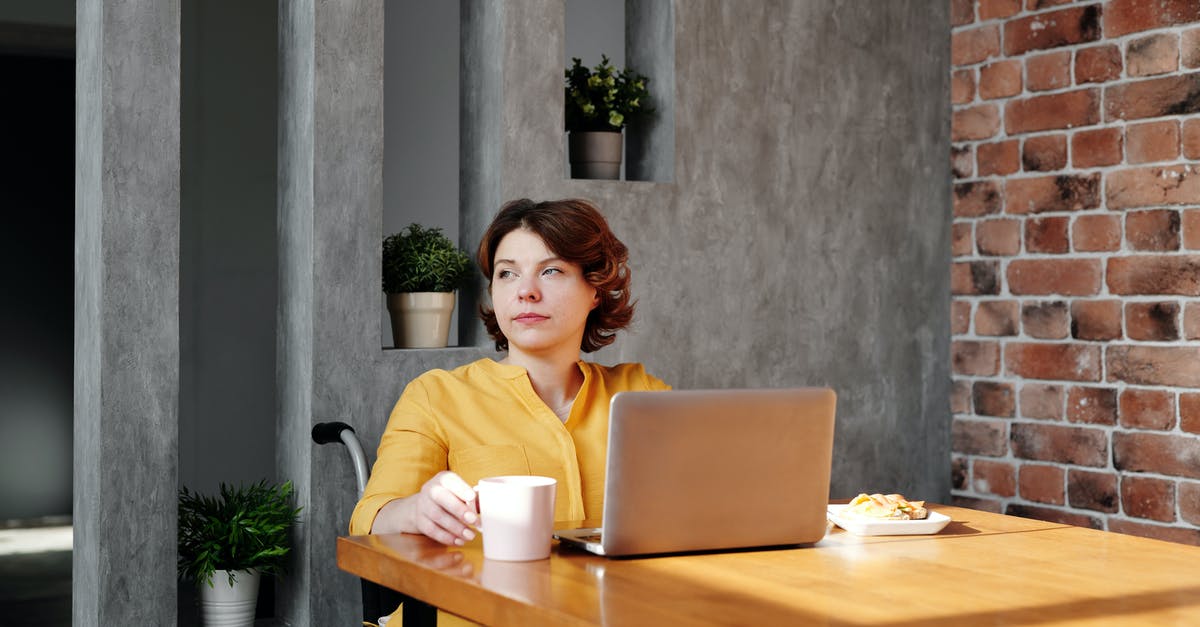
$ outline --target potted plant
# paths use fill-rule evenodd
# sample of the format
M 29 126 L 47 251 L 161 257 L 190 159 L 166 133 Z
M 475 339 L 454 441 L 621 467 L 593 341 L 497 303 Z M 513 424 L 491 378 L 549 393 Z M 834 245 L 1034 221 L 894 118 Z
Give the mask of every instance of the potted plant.
M 181 578 L 194 580 L 198 586 L 206 625 L 253 625 L 260 575 L 282 574 L 290 548 L 289 531 L 298 519 L 300 509 L 292 507 L 293 486 L 289 481 L 277 486 L 264 482 L 235 488 L 221 483 L 219 499 L 191 492 L 185 487 L 180 490 L 178 508 L 178 570 Z
M 606 55 L 602 55 L 601 63 L 591 69 L 584 66 L 579 58 L 573 58 L 573 65 L 565 70 L 565 127 L 569 134 L 568 141 L 572 178 L 607 179 L 619 179 L 623 145 L 622 131 L 631 117 L 651 112 L 647 105 L 647 78 L 626 68 L 617 73 Z
M 443 347 L 447 345 L 451 315 L 455 304 L 455 290 L 469 278 L 472 265 L 469 255 L 460 249 L 443 234 L 441 228 L 425 228 L 417 224 L 410 224 L 405 230 L 384 238 L 382 248 L 382 287 L 387 296 L 387 306 L 391 319 L 394 346 L 398 348 L 420 348 Z

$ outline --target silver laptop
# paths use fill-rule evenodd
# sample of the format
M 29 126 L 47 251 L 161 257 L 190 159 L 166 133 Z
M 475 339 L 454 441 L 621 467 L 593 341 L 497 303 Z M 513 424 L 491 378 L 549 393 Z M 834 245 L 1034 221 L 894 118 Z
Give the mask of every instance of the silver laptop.
M 561 541 L 605 556 L 621 556 L 816 543 L 825 535 L 836 400 L 834 391 L 823 388 L 712 390 L 617 393 L 611 401 L 602 528 L 559 530 L 553 535 Z

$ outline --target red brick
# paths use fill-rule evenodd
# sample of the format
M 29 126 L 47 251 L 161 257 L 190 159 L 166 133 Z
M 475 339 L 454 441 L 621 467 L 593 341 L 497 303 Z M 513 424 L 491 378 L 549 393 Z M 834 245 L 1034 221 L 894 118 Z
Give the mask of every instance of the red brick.
M 1103 28 L 1106 37 L 1113 38 L 1126 34 L 1195 21 L 1200 21 L 1200 4 L 1192 0 L 1132 0 L 1110 0 L 1104 5 Z
M 1104 430 L 1096 428 L 1035 423 L 1017 423 L 1011 425 L 1011 445 L 1015 456 L 1024 459 L 1039 461 L 1055 462 L 1095 467 L 1105 467 L 1108 461 L 1108 441 Z
M 1200 295 L 1200 255 L 1111 257 L 1107 263 L 1107 284 L 1111 293 L 1125 295 L 1138 295 L 1171 294 L 1193 296 Z
M 1181 63 L 1184 68 L 1194 69 L 1200 67 L 1200 28 L 1194 28 L 1183 32 L 1181 42 Z
M 1024 464 L 1020 467 L 1018 478 L 1020 496 L 1024 499 L 1035 502 L 1056 505 L 1061 505 L 1065 503 L 1064 477 L 1065 473 L 1061 467 L 1037 464 Z
M 1018 303 L 1014 301 L 981 301 L 978 306 L 975 317 L 975 327 L 977 335 L 992 336 L 1011 336 L 1017 334 Z
M 1106 362 L 1109 381 L 1123 381 L 1134 384 L 1191 387 L 1200 387 L 1200 347 L 1127 345 L 1113 345 L 1106 349 Z
M 988 420 L 964 419 L 955 417 L 952 421 L 952 451 L 956 453 L 997 457 L 1006 455 L 1008 451 L 1008 441 L 1006 429 L 1006 420 Z
M 972 178 L 974 170 L 974 159 L 972 150 L 970 146 L 957 146 L 951 148 L 951 171 L 954 178 L 957 179 Z
M 1113 435 L 1113 461 L 1115 469 L 1128 472 L 1147 472 L 1179 477 L 1200 478 L 1200 438 L 1187 435 L 1162 434 L 1147 432 L 1125 432 L 1115 431 Z
M 1184 121 L 1183 125 L 1182 140 L 1182 150 L 1184 157 L 1194 160 L 1200 159 L 1200 118 L 1195 118 Z
M 952 225 L 952 240 L 951 245 L 952 255 L 956 257 L 972 255 L 974 251 L 973 232 L 973 225 L 969 222 L 957 222 Z
M 1071 85 L 1071 51 L 1062 51 L 1026 58 L 1026 85 L 1030 91 L 1045 91 L 1063 88 Z
M 1180 331 L 1178 322 L 1179 318 L 1179 304 L 1171 302 L 1133 302 L 1125 304 L 1125 318 L 1126 332 L 1129 339 L 1143 341 L 1173 341 L 1179 339 Z
M 1200 204 L 1200 170 L 1190 165 L 1180 165 L 1169 167 L 1154 167 L 1119 170 L 1108 175 L 1106 186 L 1106 193 L 1109 209 L 1120 209 L 1160 205 L 1183 204 Z
M 1161 252 L 1178 250 L 1180 246 L 1180 217 L 1178 212 L 1173 210 L 1130 211 L 1125 217 L 1125 233 L 1126 241 L 1131 249 L 1141 251 L 1156 251 Z
M 951 459 L 951 466 L 952 490 L 967 490 L 969 486 L 968 474 L 969 476 L 968 458 L 955 456 Z
M 1024 171 L 1051 171 L 1065 168 L 1067 163 L 1067 156 L 1066 135 L 1056 134 L 1027 138 L 1023 144 L 1022 163 Z
M 999 373 L 999 345 L 994 342 L 984 342 L 960 340 L 952 342 L 952 361 L 954 374 L 982 376 L 993 376 Z
M 1174 427 L 1175 417 L 1174 397 L 1172 393 L 1161 390 L 1134 388 L 1127 388 L 1120 394 L 1119 409 L 1121 426 L 1133 429 L 1169 430 Z
M 953 382 L 951 392 L 951 412 L 955 414 L 964 414 L 971 413 L 971 385 L 969 381 L 957 380 Z
M 973 480 L 972 485 L 975 492 L 983 494 L 991 494 L 1003 497 L 1010 497 L 1016 495 L 1016 474 L 1013 465 L 1009 463 L 976 458 L 973 463 Z
M 1022 92 L 1022 72 L 1020 60 L 1006 60 L 996 62 L 980 67 L 979 74 L 979 94 L 981 98 L 987 100 L 1013 96 Z
M 1071 309 L 1071 336 L 1077 340 L 1102 341 L 1118 339 L 1122 336 L 1122 303 L 1118 300 L 1105 300 L 1093 301 L 1077 300 L 1072 302 Z
M 1017 504 L 1013 503 L 1007 506 L 1005 513 L 1009 515 L 1051 522 L 1095 529 L 1099 530 L 1103 529 L 1103 521 L 1099 518 L 1083 514 L 1052 508 Z
M 998 263 L 994 261 L 972 261 L 953 263 L 951 270 L 951 289 L 953 295 L 994 295 L 999 294 Z
M 1100 347 L 1095 345 L 1048 343 L 1010 343 L 1004 351 L 1005 370 L 1007 374 L 1029 379 L 1080 381 L 1100 381 Z
M 1066 253 L 1070 250 L 1068 233 L 1069 217 L 1046 217 L 1044 218 L 1028 218 L 1025 223 L 1025 248 L 1027 252 L 1057 254 Z
M 1184 247 L 1191 250 L 1200 249 L 1200 210 L 1188 210 L 1183 212 L 1182 217 L 1182 238 Z
M 952 104 L 967 104 L 973 101 L 975 96 L 975 87 L 974 70 L 970 69 L 963 69 L 952 72 L 951 89 L 951 100 Z
M 1104 128 L 1100 129 L 1079 131 L 1072 138 L 1072 161 L 1075 166 L 1081 168 L 1106 166 L 1120 163 L 1123 157 L 1123 136 L 1120 128 Z
M 985 511 L 999 514 L 1004 512 L 1004 506 L 1002 500 L 981 498 L 958 495 L 953 495 L 951 501 L 952 506 L 981 511 Z
M 1026 9 L 1031 10 L 1037 10 L 1067 4 L 1069 4 L 1075 0 L 1026 0 Z
M 959 335 L 965 334 L 969 332 L 970 319 L 971 313 L 971 302 L 963 300 L 954 300 L 951 304 L 951 314 L 952 334 Z
M 1200 112 L 1200 72 L 1188 74 L 1176 75 L 1121 84 L 1106 87 L 1104 94 L 1104 113 L 1106 122 L 1120 119 L 1129 120 Z
M 951 60 L 953 65 L 960 66 L 976 64 L 989 58 L 999 56 L 1000 50 L 1000 32 L 998 26 L 993 24 L 951 33 Z
M 1068 391 L 1066 417 L 1069 422 L 1076 423 L 1107 425 L 1116 424 L 1118 413 L 1118 404 L 1116 390 L 1112 388 L 1088 387 L 1073 387 Z
M 1060 301 L 1050 301 L 1046 302 L 1028 301 L 1022 304 L 1021 320 L 1024 333 L 1032 337 L 1040 339 L 1061 339 L 1067 337 L 1069 330 L 1069 322 L 1066 302 Z
M 1005 186 L 1005 209 L 1007 213 L 1016 214 L 1085 210 L 1100 207 L 1100 173 L 1087 175 L 1064 175 L 1009 179 Z
M 1200 303 L 1187 303 L 1185 311 L 1183 326 L 1185 338 L 1189 340 L 1200 339 Z
M 1019 254 L 1021 241 L 1021 221 L 1014 219 L 996 219 L 979 221 L 976 226 L 976 244 L 981 255 L 990 256 L 1009 256 Z
M 1128 73 L 1130 77 L 1148 76 L 1173 72 L 1178 69 L 1179 57 L 1178 35 L 1163 33 L 1140 38 L 1129 41 L 1126 48 L 1126 59 Z
M 980 415 L 998 417 L 1013 417 L 1015 413 L 1015 396 L 1012 384 L 984 381 L 978 381 L 973 384 L 972 393 L 973 404 L 976 414 Z
M 1056 385 L 1026 383 L 1020 387 L 1019 398 L 1020 416 L 1027 418 L 1054 420 L 1061 420 L 1064 414 L 1063 409 L 1064 399 L 1062 386 Z
M 1095 41 L 1100 38 L 1100 8 L 1097 4 L 1084 7 L 1070 8 L 1012 20 L 1005 24 L 1004 37 L 1005 54 L 1011 56 L 1018 55 L 1031 50 L 1044 49 Z
M 987 139 L 996 135 L 1000 128 L 999 111 L 995 104 L 984 104 L 953 111 L 951 126 L 951 136 L 953 141 L 957 142 Z
M 999 142 L 979 144 L 976 151 L 979 176 L 1006 175 L 1018 171 L 1020 163 L 1019 144 L 1018 140 L 1008 140 Z
M 1123 67 L 1121 51 L 1116 45 L 1101 45 L 1077 50 L 1075 60 L 1075 75 L 1077 84 L 1108 82 L 1120 78 Z
M 1113 215 L 1093 215 L 1080 215 L 1072 225 L 1072 240 L 1075 250 L 1081 252 L 1100 252 L 1115 251 L 1119 249 L 1121 241 L 1121 222 L 1120 217 Z
M 1113 474 L 1106 472 L 1099 472 L 1071 469 L 1068 473 L 1067 482 L 1068 500 L 1071 507 L 1111 513 L 1117 512 L 1119 507 L 1117 477 Z
M 1019 295 L 1042 295 L 1085 296 L 1097 294 L 1100 290 L 1102 269 L 1100 259 L 1015 259 L 1009 265 L 1007 271 L 1007 279 L 1010 292 Z
M 978 217 L 998 213 L 1001 208 L 1003 199 L 1000 189 L 995 181 L 979 181 L 973 182 L 956 183 L 954 186 L 953 213 L 955 217 Z
M 1100 120 L 1100 89 L 1092 88 L 1009 101 L 1005 107 L 1005 127 L 1009 135 L 1030 132 L 1072 128 L 1097 124 Z M 981 122 L 971 127 L 985 125 Z
M 1129 125 L 1126 130 L 1126 155 L 1128 163 L 1135 164 L 1177 159 L 1180 152 L 1180 134 L 1178 122 L 1173 120 Z
M 1108 531 L 1182 544 L 1200 546 L 1200 530 L 1181 527 L 1166 526 L 1159 524 L 1147 524 L 1124 520 L 1116 518 L 1111 518 L 1108 523 Z
M 1200 483 L 1181 481 L 1178 487 L 1179 506 L 1181 517 L 1184 521 L 1193 525 L 1200 526 Z
M 1162 522 L 1175 522 L 1175 482 L 1156 478 L 1148 477 L 1124 476 L 1121 481 L 1120 490 L 1122 508 L 1127 515 L 1134 517 L 1154 520 Z
M 1179 401 L 1180 429 L 1186 432 L 1200 434 L 1200 393 L 1180 393 Z
M 979 19 L 985 20 L 1008 17 L 1016 14 L 1021 11 L 1021 0 L 979 0 Z
M 975 0 L 951 0 L 950 6 L 951 18 L 951 22 L 952 26 L 960 26 L 974 22 L 975 18 Z

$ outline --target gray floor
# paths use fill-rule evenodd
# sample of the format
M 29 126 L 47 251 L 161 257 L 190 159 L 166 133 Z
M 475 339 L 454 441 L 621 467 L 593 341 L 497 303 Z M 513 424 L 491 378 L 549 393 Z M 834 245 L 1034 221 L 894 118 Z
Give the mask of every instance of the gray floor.
M 0 627 L 48 627 L 69 626 L 71 621 L 71 551 L 53 551 L 48 552 L 0 555 Z

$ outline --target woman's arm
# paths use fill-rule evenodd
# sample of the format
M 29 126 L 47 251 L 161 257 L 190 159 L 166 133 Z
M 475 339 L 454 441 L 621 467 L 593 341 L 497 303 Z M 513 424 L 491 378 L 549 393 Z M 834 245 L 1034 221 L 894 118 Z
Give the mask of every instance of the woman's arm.
M 475 492 L 459 475 L 449 471 L 442 471 L 424 484 L 419 492 L 411 496 L 391 500 L 378 511 L 370 531 L 374 534 L 406 532 L 423 534 L 443 544 L 450 545 L 462 545 L 476 536 L 470 526 L 479 520 L 475 508 Z

